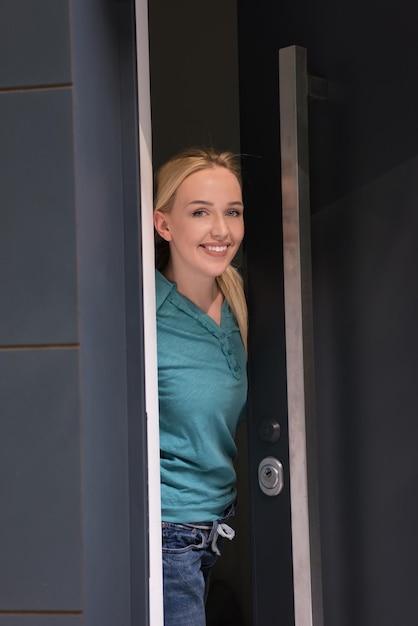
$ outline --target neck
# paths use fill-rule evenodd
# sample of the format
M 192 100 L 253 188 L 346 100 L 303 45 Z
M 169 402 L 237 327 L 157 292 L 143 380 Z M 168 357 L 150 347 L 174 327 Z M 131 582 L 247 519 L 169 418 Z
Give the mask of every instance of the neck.
M 176 283 L 178 292 L 187 298 L 218 323 L 220 323 L 221 311 L 223 299 L 223 295 L 218 286 L 216 279 L 213 277 L 206 277 L 206 279 L 202 279 L 202 276 L 196 277 L 177 276 L 169 264 L 164 272 L 166 278 Z

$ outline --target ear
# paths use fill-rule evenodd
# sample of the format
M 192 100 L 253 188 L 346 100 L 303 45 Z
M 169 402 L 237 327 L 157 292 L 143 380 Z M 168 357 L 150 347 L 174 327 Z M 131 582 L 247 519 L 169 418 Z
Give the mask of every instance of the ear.
M 171 235 L 167 219 L 167 214 L 164 213 L 158 210 L 154 211 L 154 226 L 157 232 L 163 239 L 167 241 L 171 241 Z

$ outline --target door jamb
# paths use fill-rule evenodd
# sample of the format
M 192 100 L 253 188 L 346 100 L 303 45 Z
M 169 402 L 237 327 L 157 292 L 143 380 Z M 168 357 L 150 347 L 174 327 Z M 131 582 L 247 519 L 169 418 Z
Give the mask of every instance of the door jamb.
M 145 395 L 147 422 L 149 533 L 149 580 L 150 626 L 163 626 L 163 596 L 162 573 L 161 531 L 160 477 L 159 456 L 159 427 L 156 326 L 153 218 L 153 181 L 151 115 L 149 55 L 148 12 L 147 0 L 135 0 L 137 56 L 139 133 L 138 141 L 140 160 L 140 188 L 142 255 L 142 275 L 144 299 L 144 348 L 145 370 Z

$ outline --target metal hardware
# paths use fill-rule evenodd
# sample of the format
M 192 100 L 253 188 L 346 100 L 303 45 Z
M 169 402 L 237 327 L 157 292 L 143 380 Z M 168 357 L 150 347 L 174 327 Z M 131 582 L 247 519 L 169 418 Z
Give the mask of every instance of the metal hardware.
M 316 101 L 315 100 L 323 101 L 328 99 L 328 81 L 323 78 L 310 75 L 307 75 L 308 84 L 307 86 L 308 100 Z
M 259 485 L 261 490 L 268 496 L 276 496 L 282 491 L 284 484 L 284 471 L 281 463 L 276 457 L 266 457 L 260 462 L 258 470 Z
M 262 420 L 259 431 L 261 439 L 264 441 L 272 443 L 276 442 L 280 438 L 281 432 L 281 427 L 279 423 L 276 419 L 272 418 L 267 418 Z
M 294 45 L 279 51 L 280 128 L 281 148 L 284 279 L 286 352 L 289 444 L 289 472 L 293 549 L 295 626 L 323 626 L 322 582 L 317 474 L 314 363 L 310 231 L 308 116 L 308 95 L 313 99 L 324 99 L 326 95 L 326 81 L 307 76 L 307 50 Z

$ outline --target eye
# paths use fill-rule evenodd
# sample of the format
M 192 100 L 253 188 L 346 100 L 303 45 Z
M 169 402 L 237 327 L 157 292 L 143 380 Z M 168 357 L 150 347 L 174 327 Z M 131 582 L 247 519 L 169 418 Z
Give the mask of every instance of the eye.
M 239 217 L 242 215 L 242 211 L 237 209 L 232 209 L 228 211 L 227 211 L 226 215 L 232 217 Z
M 192 217 L 200 217 L 204 216 L 207 212 L 203 209 L 198 209 L 194 211 L 193 211 L 192 215 L 194 216 Z

